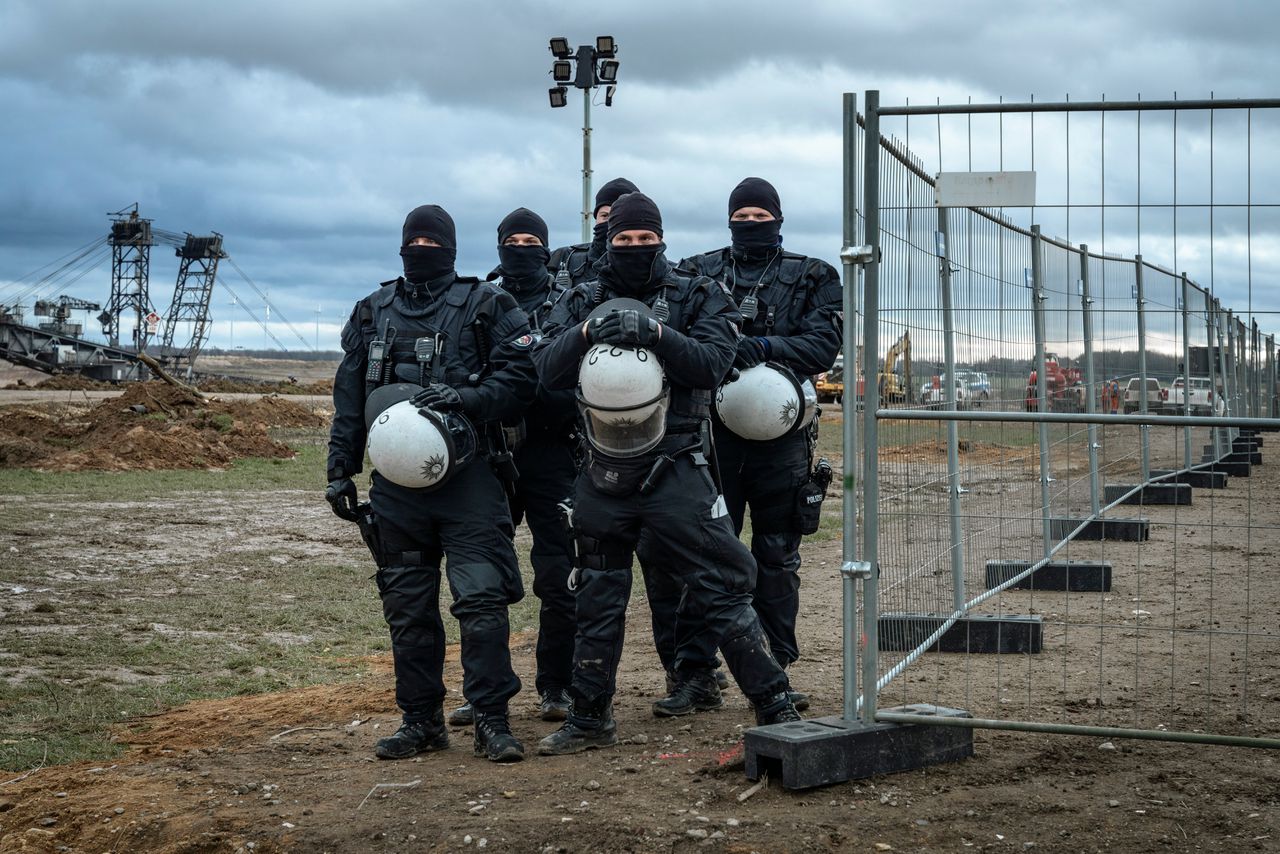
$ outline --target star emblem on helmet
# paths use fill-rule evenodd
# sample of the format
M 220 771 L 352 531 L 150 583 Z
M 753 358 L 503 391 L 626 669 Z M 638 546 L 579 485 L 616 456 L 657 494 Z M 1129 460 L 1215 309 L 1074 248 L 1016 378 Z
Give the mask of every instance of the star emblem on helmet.
M 421 470 L 422 478 L 430 480 L 436 480 L 444 473 L 445 465 L 445 461 L 443 455 L 433 455 L 424 461 Z
M 798 411 L 798 407 L 796 403 L 792 401 L 788 401 L 781 406 L 779 412 L 779 421 L 784 424 L 792 424 Z

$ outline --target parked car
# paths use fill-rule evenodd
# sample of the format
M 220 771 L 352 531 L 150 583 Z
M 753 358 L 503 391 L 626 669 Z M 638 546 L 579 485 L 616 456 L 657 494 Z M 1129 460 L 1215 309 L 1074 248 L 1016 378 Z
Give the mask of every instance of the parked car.
M 1190 405 L 1192 415 L 1222 415 L 1226 409 L 1221 395 L 1215 393 L 1211 380 L 1206 377 L 1191 377 L 1189 381 L 1190 385 Z M 1173 414 L 1180 414 L 1184 412 L 1185 406 L 1183 378 L 1179 377 L 1169 387 L 1165 404 L 1167 410 Z
M 1141 409 L 1142 389 L 1142 378 L 1130 378 L 1123 395 L 1123 411 L 1127 414 L 1137 412 Z M 1158 413 L 1162 411 L 1164 403 L 1162 395 L 1162 389 L 1158 380 L 1154 378 L 1147 378 L 1146 383 L 1146 396 L 1148 412 Z
M 921 400 L 928 408 L 939 409 L 944 408 L 946 404 L 945 390 L 941 385 L 935 389 L 931 384 L 922 389 Z M 957 409 L 964 410 L 969 408 L 971 399 L 966 381 L 958 377 L 954 382 L 955 388 L 955 396 Z
M 970 372 L 967 379 L 970 404 L 974 407 L 983 407 L 990 401 L 992 394 L 992 387 L 987 372 Z
M 956 378 L 962 384 L 965 404 L 980 407 L 991 399 L 991 383 L 986 373 L 959 368 L 956 372 Z M 920 388 L 920 401 L 929 404 L 931 395 L 938 400 L 943 399 L 939 390 L 944 387 L 947 375 L 943 373 L 924 382 Z M 960 401 L 960 394 L 956 399 Z

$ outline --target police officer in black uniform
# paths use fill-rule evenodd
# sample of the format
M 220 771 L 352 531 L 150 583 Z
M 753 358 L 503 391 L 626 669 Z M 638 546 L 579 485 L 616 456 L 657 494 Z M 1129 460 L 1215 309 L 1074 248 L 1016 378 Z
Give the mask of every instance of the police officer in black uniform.
M 534 538 L 530 556 L 534 574 L 533 589 L 540 602 L 536 685 L 540 698 L 541 719 L 561 722 L 568 711 L 575 629 L 575 599 L 567 584 L 572 568 L 572 547 L 559 505 L 572 496 L 576 467 L 574 451 L 576 412 L 572 390 L 551 392 L 540 386 L 534 403 L 515 427 L 508 429 L 515 452 L 514 460 L 519 476 L 508 496 L 515 525 L 524 517 Z M 513 296 L 527 316 L 535 337 L 561 292 L 548 270 L 548 225 L 537 213 L 521 207 L 504 218 L 498 228 L 499 266 L 489 278 Z M 448 715 L 450 725 L 470 725 L 474 720 L 469 702 Z
M 679 268 L 720 280 L 731 292 L 743 324 L 733 366 L 742 370 L 764 362 L 784 363 L 802 378 L 830 369 L 842 341 L 840 278 L 827 262 L 782 249 L 780 230 L 784 218 L 776 189 L 764 179 L 748 177 L 731 192 L 728 205 L 731 245 L 683 260 Z M 751 441 L 735 434 L 716 419 L 714 433 L 726 500 L 736 533 L 741 533 L 748 504 L 752 521 L 751 551 L 758 565 L 753 603 L 777 661 L 786 668 L 800 656 L 796 635 L 800 580 L 800 488 L 810 479 L 817 426 L 770 441 Z M 693 668 L 677 673 L 671 694 L 654 705 L 658 716 L 675 716 L 722 705 L 711 671 L 717 665 L 711 633 L 700 629 L 695 615 L 677 613 L 682 593 L 678 587 L 650 589 L 657 646 L 675 643 L 678 657 Z M 802 692 L 790 692 L 797 709 L 808 708 L 808 698 Z M 655 625 L 666 616 L 666 627 Z
M 392 639 L 397 701 L 404 720 L 396 734 L 378 741 L 375 752 L 379 758 L 398 759 L 448 747 L 443 717 L 445 632 L 439 611 L 441 560 L 445 561 L 453 614 L 460 623 L 465 697 L 476 707 L 474 751 L 495 761 L 521 760 L 524 749 L 511 733 L 507 717 L 508 700 L 521 688 L 510 664 L 508 606 L 524 596 L 504 488 L 491 464 L 503 462 L 501 446 L 493 444 L 494 424 L 519 415 L 535 397 L 536 377 L 530 357 L 533 341 L 525 315 L 510 295 L 495 286 L 455 274 L 456 228 L 446 210 L 428 204 L 412 211 L 404 222 L 401 248 L 404 276 L 388 282 L 357 303 L 342 333 L 344 356 L 334 380 L 335 413 L 330 440 L 327 498 L 339 517 L 358 522 L 378 564 L 377 581 Z M 481 437 L 482 453 L 453 472 L 439 489 L 407 489 L 373 471 L 368 505 L 360 505 L 352 476 L 361 472 L 366 443 L 366 401 L 379 387 L 399 382 L 425 387 L 412 399 L 415 406 L 464 414 Z
M 709 278 L 684 274 L 672 269 L 663 254 L 661 214 L 654 202 L 638 192 L 618 197 L 610 212 L 607 253 L 594 267 L 599 280 L 576 286 L 555 305 L 534 354 L 541 382 L 552 390 L 574 388 L 586 355 L 605 360 L 650 353 L 660 360 L 671 399 L 655 444 L 637 455 L 613 456 L 603 453 L 591 427 L 596 418 L 584 387 L 578 394 L 592 446 L 575 488 L 573 522 L 577 548 L 577 631 L 570 713 L 562 728 L 540 741 L 539 753 L 564 754 L 617 743 L 612 705 L 630 587 L 632 554 L 643 531 L 670 560 L 642 569 L 676 576 L 683 585 L 738 683 L 754 705 L 759 724 L 800 719 L 786 694 L 786 674 L 774 659 L 750 600 L 755 561 L 735 535 L 716 482 L 708 419 L 712 393 L 731 366 L 736 348 L 738 312 L 718 284 Z M 612 298 L 630 298 L 644 305 L 605 313 Z M 653 417 L 644 414 L 645 421 L 615 420 L 624 435 Z
M 619 197 L 627 193 L 638 192 L 637 188 L 631 181 L 620 177 L 605 183 L 596 193 L 593 214 L 594 222 L 592 242 L 561 247 L 553 251 L 548 262 L 548 269 L 555 278 L 556 286 L 565 289 L 596 278 L 593 265 L 605 255 L 607 223 L 612 205 Z

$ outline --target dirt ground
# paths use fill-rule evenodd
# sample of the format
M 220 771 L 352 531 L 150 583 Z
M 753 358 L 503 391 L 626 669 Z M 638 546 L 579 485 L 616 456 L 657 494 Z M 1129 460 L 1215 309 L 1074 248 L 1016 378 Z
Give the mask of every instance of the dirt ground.
M 202 397 L 159 381 L 128 384 L 118 396 L 107 397 L 96 403 L 87 399 L 56 406 L 7 406 L 0 408 L 0 466 L 37 468 L 52 471 L 214 468 L 245 457 L 288 458 L 294 451 L 268 436 L 268 427 L 323 427 L 328 418 L 290 399 L 274 395 L 260 396 L 251 401 L 225 401 L 215 397 Z
M 469 733 L 456 731 L 450 750 L 402 762 L 379 762 L 372 757 L 372 742 L 396 728 L 389 658 L 372 658 L 365 678 L 282 693 L 209 700 L 122 722 L 115 732 L 125 751 L 113 761 L 46 767 L 0 777 L 0 851 L 272 852 L 277 851 L 846 851 L 1280 851 L 1280 754 L 1267 750 L 978 731 L 972 760 L 795 794 L 773 783 L 748 796 L 740 740 L 753 719 L 740 692 L 730 689 L 724 710 L 660 721 L 648 709 L 663 687 L 642 595 L 631 603 L 615 713 L 623 743 L 614 749 L 499 766 L 471 756 Z M 1003 613 L 1039 613 L 1046 622 L 1045 652 L 1038 656 L 927 655 L 886 691 L 882 703 L 931 702 L 967 707 L 977 716 L 1112 725 L 1145 725 L 1275 737 L 1280 731 L 1280 657 L 1276 653 L 1280 584 L 1273 570 L 1280 543 L 1274 532 L 1279 481 L 1274 463 L 1187 507 L 1132 508 L 1153 523 L 1150 543 L 1074 544 L 1071 559 L 1104 558 L 1116 566 L 1114 589 L 1107 595 L 1009 592 L 991 601 Z M 812 716 L 838 713 L 840 692 L 840 545 L 837 537 L 804 544 L 801 638 L 804 658 L 793 667 L 793 682 L 813 694 Z M 285 509 L 250 532 L 257 544 L 277 547 L 302 573 L 308 556 L 366 561 L 354 532 L 336 541 L 334 521 L 297 492 L 211 492 L 211 504 L 225 517 L 260 518 L 263 504 Z M 227 547 L 224 524 L 191 525 L 192 510 L 176 506 L 157 511 L 148 539 L 131 542 L 125 570 L 173 560 L 163 532 L 170 525 L 193 556 Z M 971 516 L 1000 518 L 1008 496 L 997 464 L 983 457 L 985 479 L 973 476 Z M 529 749 L 555 726 L 538 721 L 528 689 L 513 704 L 513 728 Z M 516 671 L 532 684 L 534 636 L 512 638 Z M 991 541 L 990 554 L 1025 549 L 1028 532 L 1015 526 Z M 1170 649 L 1171 639 L 1217 638 L 1217 650 Z M 47 532 L 50 548 L 76 549 L 76 530 Z M 1244 548 L 1224 535 L 1241 519 L 1255 520 Z M 450 652 L 445 680 L 456 690 L 462 679 L 455 649 Z M 27 501 L 23 512 L 44 513 L 55 501 Z M 980 578 L 984 554 L 969 555 L 970 574 Z M 1172 658 L 1147 667 L 1161 648 Z M 5 606 L 26 607 L 16 590 Z M 1197 665 L 1218 679 L 1210 689 Z

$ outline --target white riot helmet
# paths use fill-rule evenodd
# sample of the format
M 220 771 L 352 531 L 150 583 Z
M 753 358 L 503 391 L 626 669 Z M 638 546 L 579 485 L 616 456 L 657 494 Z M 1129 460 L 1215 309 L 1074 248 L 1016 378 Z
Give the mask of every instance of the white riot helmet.
M 459 469 L 474 457 L 476 450 L 476 437 L 468 419 L 457 413 L 442 413 L 414 406 L 409 400 L 403 400 L 388 407 L 375 417 L 368 431 L 368 452 L 373 465 L 382 477 L 402 487 L 421 489 L 439 488 Z
M 811 423 L 817 412 L 817 397 L 815 388 L 808 378 L 801 379 L 784 364 L 768 362 L 742 370 L 737 378 L 723 384 L 719 390 L 715 406 L 717 415 L 727 428 L 740 437 L 756 441 L 766 441 L 779 438 L 802 429 Z
M 648 349 L 602 344 L 591 345 L 580 365 L 577 400 L 589 442 L 601 454 L 623 458 L 641 455 L 656 446 L 665 435 L 669 388 L 659 359 Z M 624 309 L 633 309 L 652 317 L 651 310 L 642 302 L 627 297 L 606 301 L 591 312 L 588 321 Z

